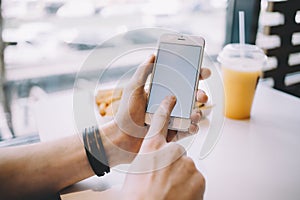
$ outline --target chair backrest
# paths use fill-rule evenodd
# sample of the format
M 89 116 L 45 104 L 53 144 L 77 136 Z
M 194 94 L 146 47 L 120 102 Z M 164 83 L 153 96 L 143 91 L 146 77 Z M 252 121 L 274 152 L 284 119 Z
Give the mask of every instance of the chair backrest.
M 264 78 L 272 78 L 274 82 L 274 88 L 281 90 L 294 95 L 300 97 L 300 79 L 293 81 L 294 83 L 290 84 L 287 82 L 287 78 L 299 74 L 300 76 L 300 40 L 297 42 L 298 44 L 295 43 L 296 39 L 295 38 L 296 34 L 300 34 L 300 23 L 296 21 L 296 16 L 300 9 L 300 0 L 290 0 L 286 1 L 268 1 L 267 12 L 277 12 L 281 13 L 284 17 L 284 23 L 280 25 L 272 26 L 264 26 L 264 35 L 277 35 L 280 39 L 280 46 L 270 49 L 265 49 L 266 55 L 269 57 L 275 57 L 277 60 L 277 67 L 273 69 L 264 72 Z
M 245 13 L 245 24 L 248 26 L 245 26 L 245 39 L 246 43 L 253 44 L 255 44 L 256 39 L 256 35 L 258 27 L 258 21 L 260 10 L 260 0 L 229 0 L 228 3 L 226 17 L 226 33 L 225 44 L 234 43 L 238 43 L 239 41 L 239 30 L 238 23 L 239 25 L 238 12 L 240 11 L 244 11 Z
M 270 36 L 278 36 L 280 39 L 280 45 L 277 47 L 270 47 L 264 49 L 267 56 L 277 59 L 277 66 L 271 68 L 266 68 L 264 72 L 264 78 L 272 79 L 274 83 L 273 86 L 274 88 L 291 94 L 300 97 L 300 27 L 299 18 L 296 23 L 297 11 L 300 19 L 300 0 L 284 0 L 280 1 L 276 0 L 268 0 L 267 12 L 278 13 L 282 14 L 284 17 L 284 24 L 268 26 L 263 27 L 263 34 Z M 257 34 L 261 0 L 229 0 L 227 11 L 226 37 L 225 44 L 238 42 L 238 11 L 242 10 L 245 11 L 246 24 L 246 43 L 255 44 Z M 265 45 L 269 47 L 273 45 Z

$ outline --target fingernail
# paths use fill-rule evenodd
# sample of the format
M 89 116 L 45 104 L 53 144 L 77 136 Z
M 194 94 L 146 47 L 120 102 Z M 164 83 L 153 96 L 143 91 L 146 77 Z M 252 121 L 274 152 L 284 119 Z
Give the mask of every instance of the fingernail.
M 174 107 L 176 103 L 176 97 L 171 95 L 170 96 L 166 96 L 163 101 L 164 101 L 166 105 L 164 106 L 170 107 L 168 106 Z
M 148 62 L 152 60 L 154 55 L 155 54 L 150 54 L 147 59 Z
M 210 70 L 204 69 L 202 69 L 201 72 L 201 77 L 205 79 L 209 77 L 211 73 Z
M 208 96 L 207 96 L 205 91 L 201 90 L 198 90 L 197 98 L 197 102 L 198 101 L 202 103 L 206 103 L 208 100 Z
M 145 65 L 149 63 L 149 61 L 150 63 L 152 59 L 152 55 L 149 55 L 143 62 L 142 64 Z
M 172 95 L 168 96 L 167 97 L 168 102 L 172 103 L 170 102 L 175 102 L 176 100 L 176 96 Z

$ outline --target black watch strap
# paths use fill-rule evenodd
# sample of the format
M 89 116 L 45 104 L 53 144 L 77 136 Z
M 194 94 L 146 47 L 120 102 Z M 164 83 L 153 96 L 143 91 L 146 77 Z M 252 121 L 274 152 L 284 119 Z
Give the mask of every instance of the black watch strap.
M 100 133 L 98 128 L 92 127 L 88 128 L 85 128 L 83 135 L 83 139 L 87 157 L 91 167 L 96 175 L 98 176 L 102 176 L 106 173 L 110 173 L 110 168 L 108 164 L 108 162 L 105 151 L 102 141 Z

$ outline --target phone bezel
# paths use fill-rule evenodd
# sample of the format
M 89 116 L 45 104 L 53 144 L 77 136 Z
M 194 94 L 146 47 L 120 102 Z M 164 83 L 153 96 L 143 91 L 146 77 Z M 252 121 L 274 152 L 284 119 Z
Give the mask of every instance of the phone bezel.
M 202 37 L 198 36 L 192 36 L 176 34 L 164 34 L 159 38 L 157 53 L 158 51 L 161 43 L 177 44 L 182 45 L 197 46 L 201 47 L 201 51 L 199 57 L 200 55 L 198 66 L 196 81 L 194 89 L 194 96 L 193 101 L 191 106 L 190 115 L 192 112 L 193 106 L 195 102 L 195 97 L 198 86 L 200 71 L 202 63 L 204 51 L 205 41 Z M 183 118 L 171 116 L 170 119 L 168 127 L 169 129 L 176 130 L 187 131 L 191 123 L 191 119 L 189 118 Z M 149 97 L 151 93 L 152 84 L 154 73 L 153 73 L 156 69 L 157 57 L 155 57 L 155 59 L 152 73 L 151 74 L 149 89 L 147 105 L 146 106 L 146 110 L 148 106 Z M 151 123 L 151 118 L 152 118 L 154 114 L 146 112 L 145 121 L 146 124 L 150 125 Z

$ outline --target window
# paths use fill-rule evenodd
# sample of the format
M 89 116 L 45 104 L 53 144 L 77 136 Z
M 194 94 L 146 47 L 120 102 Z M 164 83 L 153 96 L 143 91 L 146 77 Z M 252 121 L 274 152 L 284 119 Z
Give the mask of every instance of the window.
M 172 29 L 183 33 L 201 35 L 206 39 L 206 50 L 208 54 L 215 55 L 221 50 L 225 36 L 226 0 L 168 0 L 162 1 L 152 0 L 37 0 L 2 0 L 2 6 L 3 28 L 2 37 L 6 46 L 4 50 L 5 76 L 5 97 L 9 113 L 2 116 L 11 116 L 13 131 L 16 136 L 37 133 L 36 122 L 32 113 L 32 106 L 39 97 L 45 94 L 72 89 L 75 76 L 79 66 L 93 48 L 113 35 L 134 29 L 146 27 L 158 27 Z M 6 128 L 0 126 L 0 133 L 3 139 L 10 138 L 9 134 L 4 134 Z M 149 42 L 150 38 L 141 36 L 141 40 L 135 42 Z

